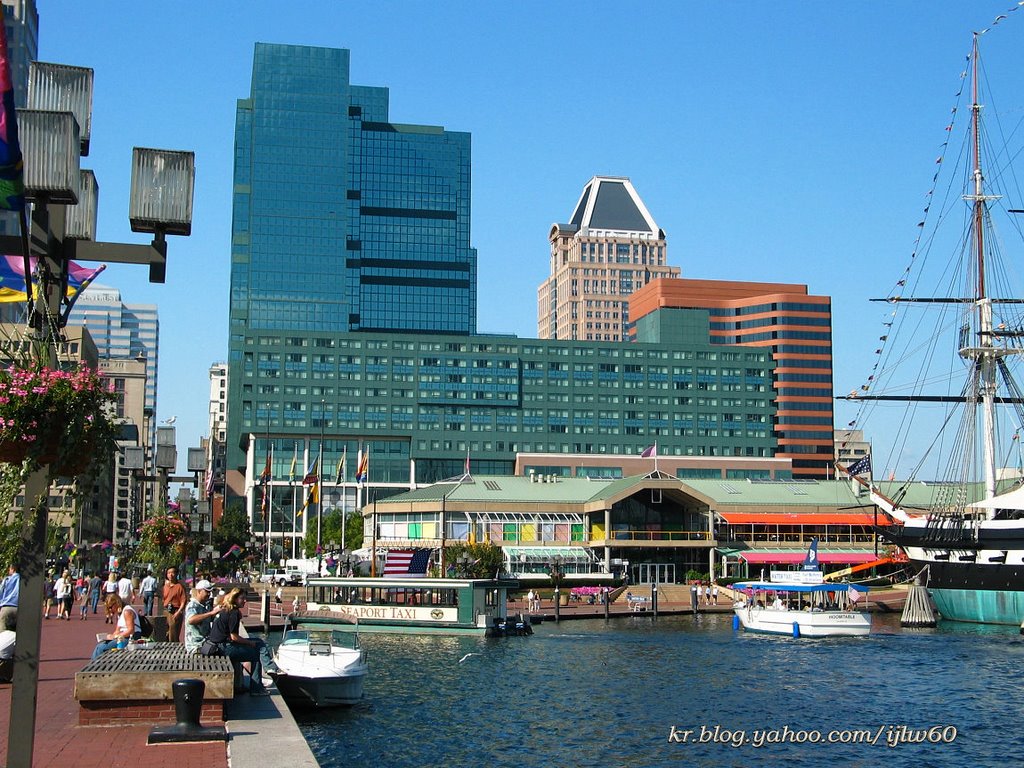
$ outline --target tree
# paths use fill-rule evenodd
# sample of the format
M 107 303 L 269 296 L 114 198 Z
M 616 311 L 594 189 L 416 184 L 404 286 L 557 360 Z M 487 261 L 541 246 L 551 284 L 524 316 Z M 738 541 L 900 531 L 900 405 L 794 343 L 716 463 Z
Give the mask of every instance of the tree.
M 214 544 L 221 556 L 230 549 L 233 544 L 244 548 L 251 537 L 251 533 L 248 517 L 243 506 L 239 503 L 231 505 L 224 512 L 214 529 L 213 536 Z
M 445 548 L 444 560 L 448 573 L 442 575 L 483 579 L 497 578 L 503 567 L 503 557 L 501 548 L 488 542 L 474 544 L 462 543 L 453 544 Z M 464 553 L 469 561 L 465 573 L 459 573 L 458 568 L 459 557 Z

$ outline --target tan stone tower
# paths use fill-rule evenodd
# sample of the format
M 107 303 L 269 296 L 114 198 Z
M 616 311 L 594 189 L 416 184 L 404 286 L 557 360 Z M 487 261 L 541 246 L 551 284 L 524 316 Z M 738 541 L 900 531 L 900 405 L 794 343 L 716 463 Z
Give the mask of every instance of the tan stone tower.
M 538 288 L 538 337 L 544 339 L 625 341 L 628 321 L 628 298 L 633 291 L 660 277 L 679 277 L 680 269 L 666 265 L 666 239 L 627 177 L 594 176 L 586 183 L 569 223 L 552 225 L 550 232 L 550 277 Z

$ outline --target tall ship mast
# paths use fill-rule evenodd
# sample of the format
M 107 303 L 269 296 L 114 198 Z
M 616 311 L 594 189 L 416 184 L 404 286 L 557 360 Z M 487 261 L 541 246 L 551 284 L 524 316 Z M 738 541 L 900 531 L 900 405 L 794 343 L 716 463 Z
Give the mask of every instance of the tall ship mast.
M 857 476 L 878 508 L 888 514 L 890 524 L 879 526 L 879 534 L 903 548 L 919 570 L 942 617 L 953 620 L 1018 625 L 1024 620 L 1024 494 L 1019 471 L 1013 478 L 1000 477 L 1007 456 L 1020 460 L 1020 440 L 1024 438 L 1024 396 L 1012 376 L 1024 335 L 1021 293 L 999 259 L 1000 240 L 994 235 L 993 208 L 1004 196 L 992 193 L 983 165 L 987 153 L 999 163 L 997 177 L 1008 180 L 1022 150 L 991 151 L 983 121 L 984 104 L 980 92 L 980 33 L 974 33 L 969 61 L 970 116 L 966 141 L 958 155 L 967 163 L 962 178 L 968 214 L 956 243 L 959 248 L 952 259 L 944 259 L 939 273 L 948 280 L 959 273 L 959 282 L 947 282 L 945 295 L 917 296 L 927 283 L 925 262 L 942 241 L 937 229 L 923 229 L 909 269 L 886 301 L 894 308 L 885 325 L 883 356 L 869 382 L 846 398 L 858 401 L 867 420 L 896 403 L 902 429 L 894 438 L 893 450 L 927 441 L 924 455 L 906 480 L 881 482 Z M 915 509 L 903 503 L 914 484 L 927 484 L 932 490 L 929 502 Z M 941 319 L 927 326 L 921 312 L 936 310 Z M 944 395 L 931 390 L 943 381 L 948 385 Z M 916 368 L 915 377 L 908 379 L 904 362 Z M 941 207 L 936 217 L 940 222 L 950 218 Z M 919 424 L 925 414 L 932 419 L 927 428 Z M 930 197 L 926 215 L 937 202 L 932 193 Z M 934 415 L 937 409 L 941 414 L 936 432 Z M 939 344 L 952 335 L 952 347 Z M 1020 209 L 1005 209 L 1008 214 L 1021 214 Z

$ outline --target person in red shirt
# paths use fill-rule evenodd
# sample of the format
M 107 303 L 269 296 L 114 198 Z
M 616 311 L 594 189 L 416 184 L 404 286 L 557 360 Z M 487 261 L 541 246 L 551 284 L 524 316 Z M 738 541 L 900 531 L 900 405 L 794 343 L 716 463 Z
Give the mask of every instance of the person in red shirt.
M 174 566 L 166 570 L 166 580 L 163 586 L 162 596 L 163 608 L 168 624 L 168 642 L 180 642 L 180 636 L 187 599 L 184 587 L 177 581 L 177 570 Z

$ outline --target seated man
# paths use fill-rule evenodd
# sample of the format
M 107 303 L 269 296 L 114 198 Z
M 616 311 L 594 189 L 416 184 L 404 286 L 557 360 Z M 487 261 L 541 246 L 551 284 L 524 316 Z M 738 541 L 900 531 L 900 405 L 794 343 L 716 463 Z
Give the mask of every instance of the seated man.
M 0 614 L 0 652 L 0 683 L 11 683 L 13 672 L 13 661 L 16 638 L 16 612 Z

